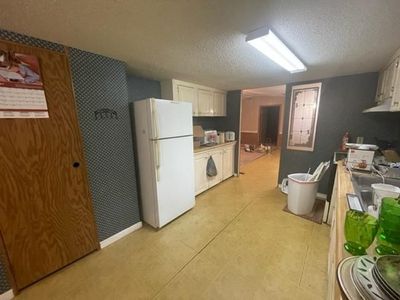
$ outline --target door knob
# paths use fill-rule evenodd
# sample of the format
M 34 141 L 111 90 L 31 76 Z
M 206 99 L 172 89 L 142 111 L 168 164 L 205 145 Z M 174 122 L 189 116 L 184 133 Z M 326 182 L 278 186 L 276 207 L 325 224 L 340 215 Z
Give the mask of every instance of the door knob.
M 78 162 L 74 162 L 72 166 L 75 168 L 78 168 L 80 165 L 80 163 Z

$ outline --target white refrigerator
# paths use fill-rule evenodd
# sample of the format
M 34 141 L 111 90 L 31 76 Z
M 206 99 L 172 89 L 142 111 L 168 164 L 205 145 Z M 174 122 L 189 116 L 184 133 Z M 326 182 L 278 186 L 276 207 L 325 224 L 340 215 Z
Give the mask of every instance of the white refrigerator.
M 156 228 L 160 228 L 195 206 L 194 175 L 193 136 L 192 115 L 192 104 L 190 103 L 150 98 L 134 102 L 133 113 L 135 120 L 136 141 L 138 153 L 142 217 L 145 222 Z

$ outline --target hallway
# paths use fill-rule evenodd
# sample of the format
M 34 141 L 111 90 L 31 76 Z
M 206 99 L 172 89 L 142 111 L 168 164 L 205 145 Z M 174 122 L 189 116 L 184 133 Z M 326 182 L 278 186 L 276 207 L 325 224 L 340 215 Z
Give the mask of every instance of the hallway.
M 147 226 L 133 233 L 104 249 L 88 256 L 23 291 L 16 299 L 222 299 L 324 299 L 326 291 L 326 270 L 329 234 L 329 226 L 319 225 L 282 211 L 287 197 L 276 188 L 279 152 L 275 151 L 272 155 L 266 155 L 242 167 L 244 174 L 237 178 L 232 178 L 196 197 L 196 207 L 164 228 L 157 231 Z

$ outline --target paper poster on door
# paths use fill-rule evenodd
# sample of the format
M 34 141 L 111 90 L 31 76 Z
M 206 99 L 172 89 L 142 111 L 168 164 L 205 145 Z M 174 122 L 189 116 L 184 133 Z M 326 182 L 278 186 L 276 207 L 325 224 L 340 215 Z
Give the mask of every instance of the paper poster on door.
M 44 90 L 43 83 L 41 78 L 39 61 L 37 57 L 33 55 L 12 52 L 7 50 L 0 49 L 0 118 L 49 118 L 48 111 Z

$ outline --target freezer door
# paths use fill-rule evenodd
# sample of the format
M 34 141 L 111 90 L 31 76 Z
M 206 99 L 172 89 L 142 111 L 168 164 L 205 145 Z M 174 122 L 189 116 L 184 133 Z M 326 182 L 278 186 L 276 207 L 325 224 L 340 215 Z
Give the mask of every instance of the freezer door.
M 195 202 L 194 179 L 194 167 L 193 144 L 193 140 L 190 135 L 189 137 L 185 137 L 159 140 L 153 141 L 153 146 L 155 151 L 157 190 L 157 202 L 159 227 L 161 227 L 179 216 L 194 206 Z
M 152 123 L 151 125 L 151 139 L 159 139 L 182 136 L 193 135 L 192 114 L 192 103 L 174 101 L 157 99 L 150 99 L 150 107 Z

